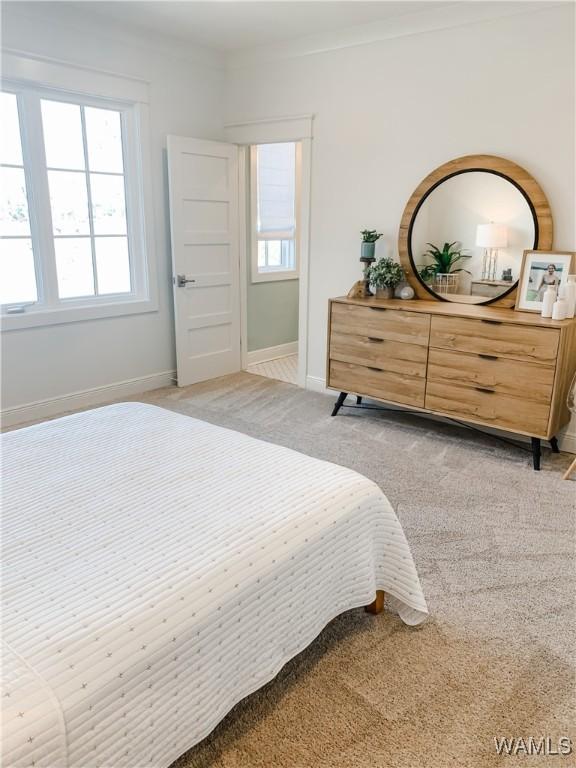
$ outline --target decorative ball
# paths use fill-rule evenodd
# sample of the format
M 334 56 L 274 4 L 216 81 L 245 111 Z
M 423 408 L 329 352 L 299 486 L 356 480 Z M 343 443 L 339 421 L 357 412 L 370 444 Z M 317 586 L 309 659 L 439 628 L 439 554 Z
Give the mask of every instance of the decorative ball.
M 409 285 L 405 285 L 402 289 L 400 293 L 400 298 L 404 300 L 408 300 L 413 299 L 415 294 L 414 289 Z
M 403 289 L 407 284 L 408 283 L 404 280 L 403 280 L 395 287 L 394 292 L 394 298 L 401 298 L 401 292 Z

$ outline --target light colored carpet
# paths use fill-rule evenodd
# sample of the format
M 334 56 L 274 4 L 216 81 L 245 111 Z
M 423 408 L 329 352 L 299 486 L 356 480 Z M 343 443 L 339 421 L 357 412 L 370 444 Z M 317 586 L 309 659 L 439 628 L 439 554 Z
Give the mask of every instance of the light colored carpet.
M 414 415 L 348 410 L 331 419 L 331 399 L 262 377 L 244 373 L 187 388 L 158 390 L 138 398 L 356 469 L 378 483 L 394 505 L 412 548 L 432 616 L 420 628 L 408 628 L 389 612 L 374 618 L 358 609 L 336 618 L 307 650 L 289 663 L 271 683 L 239 704 L 210 736 L 177 761 L 172 768 L 480 768 L 518 764 L 551 768 L 574 765 L 574 757 L 496 757 L 494 737 L 551 737 L 553 745 L 575 723 L 574 667 L 575 589 L 574 581 L 575 483 L 560 480 L 571 456 L 543 453 L 543 472 L 532 472 L 529 454 L 460 428 L 436 423 Z

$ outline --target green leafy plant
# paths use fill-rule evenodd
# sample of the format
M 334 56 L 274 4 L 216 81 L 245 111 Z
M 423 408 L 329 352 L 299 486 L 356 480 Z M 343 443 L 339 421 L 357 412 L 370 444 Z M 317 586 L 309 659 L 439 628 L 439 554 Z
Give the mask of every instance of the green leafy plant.
M 381 237 L 383 233 L 379 233 L 375 230 L 361 230 L 362 238 L 362 242 L 367 243 L 374 243 Z
M 404 278 L 404 274 L 400 265 L 391 258 L 385 257 L 376 262 L 369 270 L 369 280 L 372 285 L 378 288 L 387 287 L 393 288 L 401 282 Z
M 451 243 L 444 243 L 442 250 L 431 243 L 426 243 L 431 247 L 422 256 L 432 258 L 432 263 L 426 265 L 419 268 L 419 273 L 423 280 L 430 282 L 439 274 L 446 274 L 454 272 L 469 271 L 460 267 L 455 269 L 455 265 L 463 259 L 471 257 L 471 254 L 466 253 L 462 248 L 454 247 L 459 245 L 458 240 Z

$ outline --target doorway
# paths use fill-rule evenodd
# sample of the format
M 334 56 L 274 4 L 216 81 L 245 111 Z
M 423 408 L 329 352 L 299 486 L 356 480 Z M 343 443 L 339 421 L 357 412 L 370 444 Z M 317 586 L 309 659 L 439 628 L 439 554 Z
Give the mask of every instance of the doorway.
M 244 181 L 246 201 L 245 232 L 245 255 L 242 279 L 244 290 L 245 334 L 243 340 L 243 369 L 252 374 L 296 385 L 303 385 L 305 380 L 304 356 L 299 354 L 301 272 L 302 214 L 302 141 L 277 141 L 253 144 L 245 148 L 245 176 Z

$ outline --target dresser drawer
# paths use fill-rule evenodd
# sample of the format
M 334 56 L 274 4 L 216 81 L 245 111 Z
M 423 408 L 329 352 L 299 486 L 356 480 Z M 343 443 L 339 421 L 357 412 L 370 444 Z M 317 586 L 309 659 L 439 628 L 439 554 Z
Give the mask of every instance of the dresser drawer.
M 429 339 L 430 315 L 400 310 L 361 306 L 349 304 L 332 303 L 331 328 L 333 333 L 366 336 L 427 346 Z
M 464 386 L 428 380 L 427 384 L 425 403 L 427 409 L 467 421 L 474 421 L 495 427 L 537 436 L 546 436 L 549 413 L 549 404 L 529 400 L 497 392 L 482 391 L 470 386 Z
M 428 378 L 433 381 L 492 389 L 500 393 L 507 394 L 533 401 L 550 403 L 554 379 L 554 368 L 547 365 L 487 355 L 483 356 L 460 352 L 431 348 L 428 361 Z
M 424 378 L 426 374 L 427 348 L 419 345 L 387 340 L 382 338 L 332 332 L 330 340 L 330 358 L 337 361 L 375 367 L 391 372 Z
M 329 386 L 342 391 L 350 392 L 417 407 L 424 407 L 425 379 L 417 377 L 408 376 L 383 370 L 332 360 L 329 367 Z
M 431 322 L 430 347 L 458 350 L 465 352 L 489 354 L 517 360 L 535 361 L 551 365 L 555 364 L 559 340 L 559 329 L 543 328 L 455 317 L 433 317 Z

